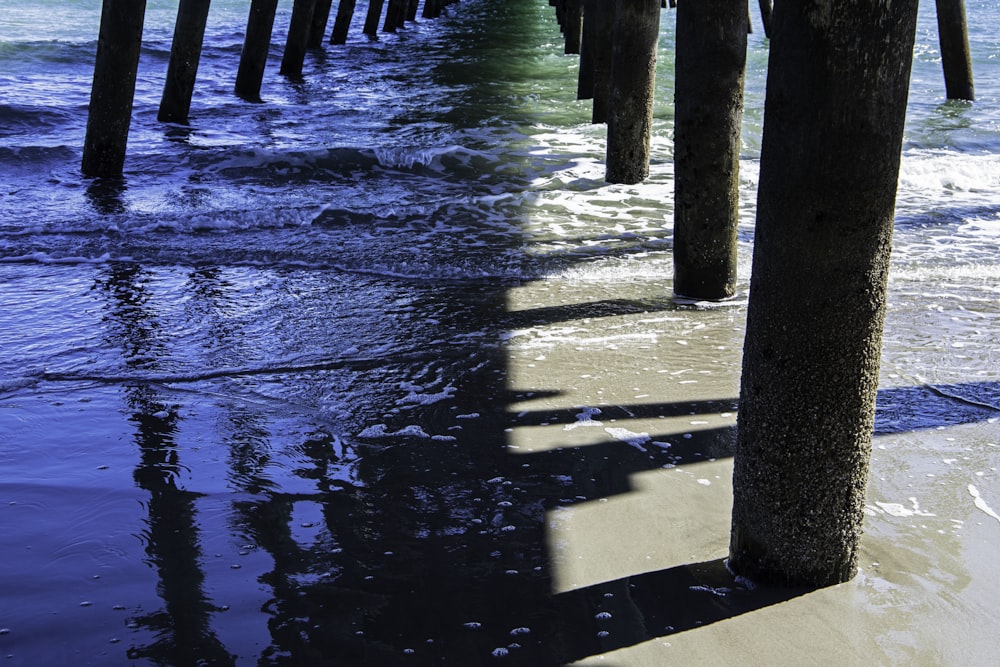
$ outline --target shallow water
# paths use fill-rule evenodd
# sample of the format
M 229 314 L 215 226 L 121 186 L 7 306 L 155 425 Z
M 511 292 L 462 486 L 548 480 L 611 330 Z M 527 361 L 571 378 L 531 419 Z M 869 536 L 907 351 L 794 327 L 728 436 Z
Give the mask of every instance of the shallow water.
M 679 661 L 720 659 L 749 645 L 773 664 L 836 656 L 846 664 L 983 664 L 998 627 L 992 607 L 1000 588 L 992 560 L 1000 539 L 1000 426 L 1000 136 L 997 7 L 969 2 L 978 102 L 944 102 L 932 3 L 921 13 L 901 177 L 862 575 L 848 586 L 775 600 L 734 586 L 720 569 L 728 541 L 730 461 L 750 254 L 767 44 L 759 30 L 751 36 L 742 176 L 741 297 L 725 307 L 681 306 L 670 300 L 672 196 L 672 11 L 664 12 L 651 177 L 637 187 L 603 183 L 604 128 L 589 125 L 589 105 L 574 100 L 577 59 L 563 55 L 551 8 L 536 0 L 467 1 L 374 42 L 360 36 L 361 3 L 348 45 L 308 55 L 302 83 L 276 75 L 292 2 L 281 1 L 261 105 L 231 95 L 246 17 L 245 2 L 215 0 L 188 129 L 155 122 L 176 3 L 150 1 L 124 181 L 89 181 L 78 175 L 100 2 L 15 2 L 0 18 L 0 505 L 4 567 L 0 575 L 0 652 L 15 664 L 491 664 L 502 658 L 521 664 L 661 664 L 666 649 Z M 793 646 L 770 629 L 789 622 L 804 639 Z

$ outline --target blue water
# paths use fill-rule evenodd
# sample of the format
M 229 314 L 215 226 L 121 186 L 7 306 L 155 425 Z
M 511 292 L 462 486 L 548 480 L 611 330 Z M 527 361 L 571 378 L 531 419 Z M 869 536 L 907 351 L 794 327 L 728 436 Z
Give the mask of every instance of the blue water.
M 232 94 L 248 2 L 213 1 L 189 127 L 159 124 L 157 118 L 177 3 L 149 1 L 124 180 L 87 180 L 79 173 L 101 3 L 97 0 L 5 0 L 0 17 L 0 554 L 0 652 L 16 664 L 337 664 L 491 664 L 505 655 L 529 664 L 555 664 L 644 640 L 663 630 L 622 625 L 614 642 L 599 634 L 610 588 L 554 599 L 546 512 L 627 492 L 626 473 L 690 463 L 685 433 L 668 431 L 643 439 L 626 435 L 587 449 L 512 456 L 510 429 L 578 420 L 600 403 L 605 415 L 731 414 L 735 400 L 753 224 L 768 42 L 753 11 L 741 169 L 740 298 L 728 308 L 680 308 L 671 302 L 673 11 L 663 12 L 650 179 L 636 187 L 604 184 L 604 127 L 591 125 L 589 104 L 575 100 L 577 57 L 564 55 L 552 10 L 543 0 L 463 0 L 444 14 L 371 41 L 360 33 L 367 4 L 359 2 L 348 44 L 308 54 L 301 83 L 277 75 L 292 2 L 281 0 L 259 105 Z M 959 423 L 995 424 L 1000 391 L 1000 6 L 981 0 L 968 2 L 977 102 L 945 101 L 932 2 L 921 7 L 901 171 L 877 433 L 904 433 Z M 567 363 L 531 385 L 511 371 L 516 360 L 586 356 L 614 350 L 613 371 L 646 372 L 650 346 L 683 343 L 658 377 L 701 378 L 682 399 L 602 398 L 561 410 L 515 408 L 584 384 Z M 977 487 L 1000 506 L 996 467 Z M 724 424 L 703 441 L 706 452 L 732 434 Z M 650 314 L 611 331 L 601 320 Z

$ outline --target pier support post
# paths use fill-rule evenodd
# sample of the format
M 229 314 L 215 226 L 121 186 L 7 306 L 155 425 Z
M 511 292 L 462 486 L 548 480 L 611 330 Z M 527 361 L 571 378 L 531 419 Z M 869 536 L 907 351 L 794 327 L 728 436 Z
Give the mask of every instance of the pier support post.
M 295 0 L 290 21 L 285 48 L 279 73 L 293 79 L 300 79 L 302 75 L 302 70 L 309 37 L 312 25 L 314 11 L 317 0 Z
M 596 6 L 599 0 L 583 0 L 583 20 L 581 34 L 580 59 L 578 77 L 577 100 L 593 99 L 594 81 L 593 69 L 596 45 L 596 24 L 597 13 Z
M 610 92 L 610 85 L 611 65 L 616 4 L 614 0 L 596 0 L 594 10 L 595 18 L 593 56 L 593 91 L 592 124 L 607 123 L 608 103 Z
M 617 4 L 611 74 L 611 86 L 607 136 L 606 182 L 634 184 L 646 179 L 649 172 L 650 135 L 653 113 L 653 97 L 656 68 L 656 57 L 660 22 L 661 0 L 618 0 Z
M 565 8 L 564 43 L 564 54 L 580 54 L 581 49 L 583 6 L 583 0 L 567 0 Z
M 274 21 L 278 0 L 252 0 L 244 43 L 241 55 L 234 91 L 241 97 L 251 101 L 260 101 L 260 90 L 269 50 Z
M 204 37 L 211 0 L 180 0 L 179 4 L 165 84 L 158 113 L 158 121 L 187 124 Z
M 675 109 L 674 293 L 679 296 L 708 300 L 721 300 L 735 295 L 737 276 L 738 177 L 747 37 L 747 6 L 738 0 L 725 0 L 720 2 L 678 2 L 676 22 Z
M 746 330 L 733 483 L 734 495 L 729 567 L 735 573 L 757 581 L 787 585 L 822 586 L 847 581 L 856 574 L 872 436 L 896 191 L 915 32 L 918 0 L 884 3 L 830 0 L 775 3 L 767 80 L 754 254 Z M 679 9 L 696 4 L 681 1 Z
M 313 15 L 307 46 L 310 49 L 318 49 L 322 48 L 332 6 L 332 0 L 316 0 Z
M 772 4 L 772 0 L 759 0 L 759 5 L 762 23 L 765 35 L 765 37 L 770 38 L 772 33 L 771 30 L 771 17 L 773 9 Z
M 443 0 L 424 0 L 424 4 L 422 12 L 422 18 L 437 18 L 441 15 Z
M 407 0 L 388 0 L 388 5 L 382 30 L 383 32 L 394 33 L 403 25 L 405 18 L 406 4 Z
M 379 20 L 381 16 L 384 0 L 370 0 L 365 23 L 363 29 L 363 33 L 371 37 L 377 36 Z
M 142 0 L 104 0 L 103 5 L 81 169 L 84 175 L 91 177 L 121 176 L 123 169 L 132 110 L 136 78 L 138 67 L 146 2 Z
M 356 4 L 356 0 L 340 0 L 330 41 L 331 44 L 337 45 L 346 43 L 349 30 Z
M 975 99 L 974 86 L 966 13 L 964 0 L 936 0 L 937 20 L 947 98 L 972 101 Z
M 416 20 L 418 10 L 419 0 L 408 0 L 406 12 L 405 16 L 405 20 L 412 22 Z

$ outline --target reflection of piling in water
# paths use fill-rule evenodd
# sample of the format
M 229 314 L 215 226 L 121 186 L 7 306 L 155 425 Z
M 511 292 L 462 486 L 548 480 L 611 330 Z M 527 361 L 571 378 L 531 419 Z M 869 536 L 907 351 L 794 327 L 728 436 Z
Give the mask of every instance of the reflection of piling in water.
M 87 176 L 116 176 L 122 173 L 125 157 L 141 43 L 146 0 L 104 0 L 82 164 L 82 171 Z
M 132 477 L 138 487 L 148 492 L 146 529 L 141 535 L 150 566 L 156 570 L 158 577 L 157 591 L 164 608 L 141 613 L 131 620 L 136 626 L 148 628 L 156 639 L 145 646 L 131 646 L 126 653 L 130 660 L 147 659 L 157 664 L 195 664 L 234 665 L 235 657 L 227 651 L 211 627 L 212 614 L 221 610 L 211 602 L 206 592 L 196 503 L 201 494 L 182 488 L 178 482 L 184 470 L 176 440 L 179 418 L 151 384 L 138 382 L 122 387 L 130 422 L 134 425 L 133 439 L 140 455 Z M 156 368 L 167 349 L 150 292 L 145 285 L 149 277 L 138 265 L 122 264 L 110 267 L 108 277 L 98 285 L 108 296 L 109 342 L 122 345 L 123 360 L 129 369 L 140 371 Z
M 179 4 L 166 80 L 158 115 L 158 121 L 188 124 L 188 118 L 205 32 L 210 4 L 210 0 L 182 0 Z

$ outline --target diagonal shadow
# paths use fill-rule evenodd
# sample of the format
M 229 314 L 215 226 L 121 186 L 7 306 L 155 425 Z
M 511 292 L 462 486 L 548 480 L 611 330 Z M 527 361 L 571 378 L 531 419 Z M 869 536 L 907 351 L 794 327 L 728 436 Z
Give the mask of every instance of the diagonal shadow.
M 754 587 L 744 580 L 738 580 L 728 571 L 723 558 L 639 574 L 595 585 L 554 596 L 561 624 L 578 628 L 587 628 L 589 633 L 580 632 L 577 641 L 566 648 L 562 661 L 569 662 L 706 626 L 795 598 L 815 590 L 811 588 L 776 588 Z

